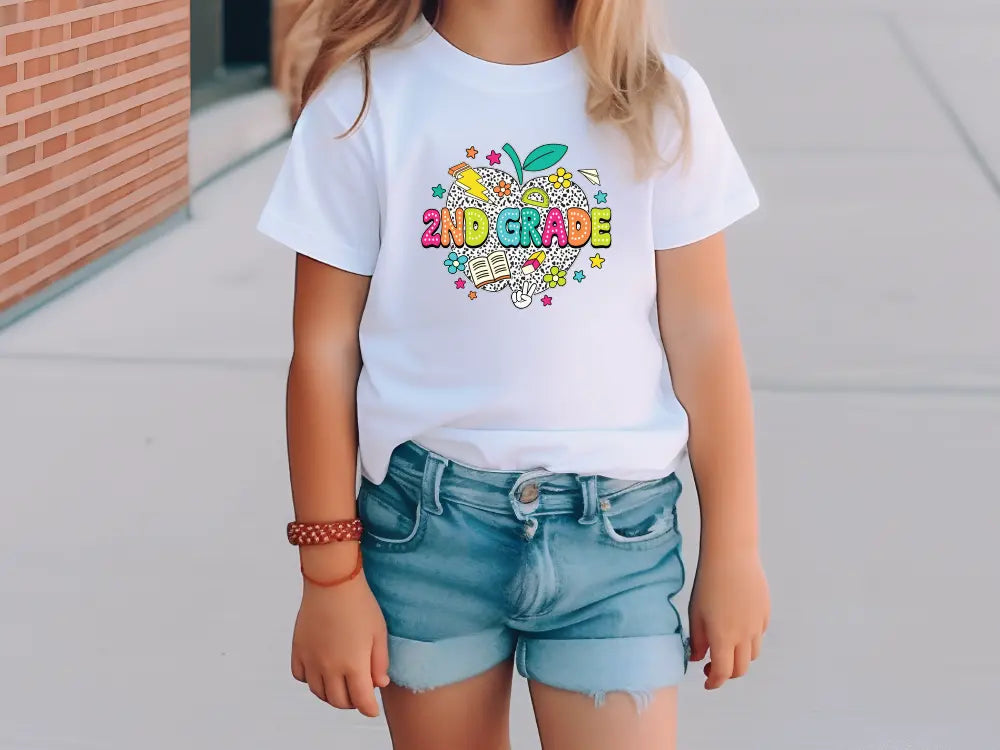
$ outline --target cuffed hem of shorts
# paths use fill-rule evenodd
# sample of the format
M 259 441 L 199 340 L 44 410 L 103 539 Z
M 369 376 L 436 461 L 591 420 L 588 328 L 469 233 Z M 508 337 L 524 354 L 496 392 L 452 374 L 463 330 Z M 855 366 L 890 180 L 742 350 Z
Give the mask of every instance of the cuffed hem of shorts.
M 497 629 L 432 642 L 413 640 L 389 635 L 389 676 L 394 684 L 416 691 L 429 690 L 465 680 L 480 674 L 511 657 L 515 649 L 516 635 L 507 629 Z
M 687 665 L 685 641 L 680 634 L 672 635 L 594 639 L 553 640 L 521 637 L 517 647 L 516 662 L 518 671 L 523 677 L 557 688 L 591 695 L 600 704 L 609 692 L 625 692 L 633 695 L 641 709 L 655 690 L 676 685 L 682 681 Z

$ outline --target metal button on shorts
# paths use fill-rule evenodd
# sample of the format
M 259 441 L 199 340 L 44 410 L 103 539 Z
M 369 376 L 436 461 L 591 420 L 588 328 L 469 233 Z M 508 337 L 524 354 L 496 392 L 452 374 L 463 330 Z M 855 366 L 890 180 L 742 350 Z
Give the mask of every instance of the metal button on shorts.
M 539 492 L 538 488 L 536 484 L 527 484 L 521 491 L 519 497 L 520 502 L 527 504 L 533 502 L 538 498 Z

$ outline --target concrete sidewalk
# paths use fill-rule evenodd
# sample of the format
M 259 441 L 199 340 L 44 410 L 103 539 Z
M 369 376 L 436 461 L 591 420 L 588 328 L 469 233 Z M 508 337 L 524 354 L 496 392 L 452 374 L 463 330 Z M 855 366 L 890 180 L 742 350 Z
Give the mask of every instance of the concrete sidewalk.
M 1000 9 L 993 0 L 883 0 L 764 0 L 751 10 L 732 0 L 677 2 L 678 46 L 704 74 L 758 184 L 765 208 L 731 233 L 731 268 L 757 402 L 765 553 L 774 595 L 773 625 L 752 676 L 707 695 L 695 668 L 681 692 L 681 749 L 693 750 L 981 750 L 997 745 L 1000 656 L 994 647 L 1000 583 L 996 533 L 1000 520 L 993 466 L 1000 443 L 1000 361 L 995 322 L 1000 314 L 1000 101 Z M 195 195 L 193 221 L 0 334 L 0 603 L 0 749 L 206 750 L 293 747 L 388 748 L 383 724 L 323 707 L 288 676 L 288 649 L 298 590 L 295 554 L 281 538 L 289 510 L 282 396 L 290 343 L 293 255 L 254 233 L 253 222 L 282 157 L 282 146 Z M 537 748 L 526 690 L 518 680 L 512 725 L 515 749 Z M 696 560 L 697 510 L 693 492 L 684 496 L 682 518 L 690 570 Z

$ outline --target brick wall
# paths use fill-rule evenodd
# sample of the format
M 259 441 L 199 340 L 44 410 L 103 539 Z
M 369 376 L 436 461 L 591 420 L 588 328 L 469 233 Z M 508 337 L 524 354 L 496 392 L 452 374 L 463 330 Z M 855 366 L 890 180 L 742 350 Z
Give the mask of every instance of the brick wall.
M 187 137 L 190 104 L 189 55 L 189 0 L 0 0 L 0 247 L 0 311 L 152 227 L 183 206 L 188 198 Z

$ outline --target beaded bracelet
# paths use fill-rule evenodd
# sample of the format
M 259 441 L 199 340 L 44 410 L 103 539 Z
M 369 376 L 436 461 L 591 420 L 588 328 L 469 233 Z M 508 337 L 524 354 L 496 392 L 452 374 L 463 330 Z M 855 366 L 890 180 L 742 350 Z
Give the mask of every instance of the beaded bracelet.
M 363 527 L 360 519 L 354 519 L 320 523 L 310 523 L 290 522 L 287 527 L 287 537 L 290 544 L 298 546 L 304 546 L 328 544 L 332 542 L 357 541 L 361 539 Z

